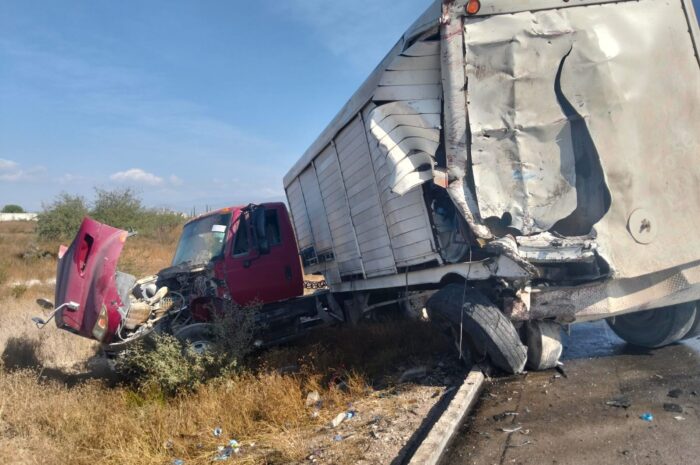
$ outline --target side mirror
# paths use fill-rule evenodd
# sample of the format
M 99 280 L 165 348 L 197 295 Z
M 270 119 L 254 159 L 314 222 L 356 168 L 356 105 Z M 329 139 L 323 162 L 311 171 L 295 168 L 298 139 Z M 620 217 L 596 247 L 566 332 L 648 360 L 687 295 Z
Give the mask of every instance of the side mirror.
M 267 236 L 267 228 L 266 209 L 263 207 L 256 207 L 252 213 L 252 220 L 254 232 L 256 240 L 256 244 L 259 254 L 264 255 L 269 254 L 270 251 L 269 240 Z
M 36 303 L 43 309 L 48 310 L 53 310 L 54 308 L 54 304 L 48 300 L 43 298 L 36 299 Z

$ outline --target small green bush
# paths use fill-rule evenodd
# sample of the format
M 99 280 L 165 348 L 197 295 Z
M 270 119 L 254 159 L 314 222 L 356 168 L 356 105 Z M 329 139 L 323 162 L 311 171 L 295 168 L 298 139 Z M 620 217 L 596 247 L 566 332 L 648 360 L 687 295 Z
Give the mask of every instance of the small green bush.
M 208 380 L 231 374 L 240 369 L 241 361 L 254 349 L 253 338 L 255 315 L 261 308 L 257 305 L 242 308 L 234 304 L 226 303 L 220 315 L 215 316 L 210 324 L 213 345 L 213 349 L 202 354 L 194 352 L 184 342 L 169 334 L 163 333 L 155 334 L 136 342 L 128 349 L 118 355 L 116 363 L 116 370 L 132 382 L 142 391 L 152 396 L 157 393 L 169 396 L 192 391 Z
M 146 209 L 137 193 L 131 188 L 112 190 L 95 189 L 96 197 L 94 204 L 91 209 L 83 197 L 62 193 L 52 204 L 45 206 L 38 218 L 38 235 L 43 240 L 71 240 L 77 232 L 84 217 L 88 215 L 98 221 L 120 229 L 136 231 L 142 236 L 162 240 L 185 223 L 185 218 L 180 214 L 166 210 Z
M 86 200 L 80 196 L 73 196 L 62 192 L 52 204 L 44 206 L 43 210 L 38 216 L 37 234 L 43 240 L 69 240 L 73 238 L 77 232 L 83 219 L 88 213 L 88 206 Z
M 14 204 L 9 204 L 4 206 L 1 212 L 4 213 L 25 213 L 25 211 L 21 206 Z

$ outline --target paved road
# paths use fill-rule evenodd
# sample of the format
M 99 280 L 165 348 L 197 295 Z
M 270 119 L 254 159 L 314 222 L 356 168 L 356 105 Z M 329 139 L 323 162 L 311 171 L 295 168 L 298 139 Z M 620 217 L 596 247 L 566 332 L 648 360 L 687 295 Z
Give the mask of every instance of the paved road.
M 696 340 L 656 350 L 643 351 L 632 349 L 614 335 L 605 324 L 598 323 L 573 326 L 571 336 L 565 338 L 564 368 L 567 378 L 554 371 L 533 373 L 495 381 L 488 386 L 473 415 L 463 427 L 447 455 L 445 464 L 592 465 L 624 464 L 643 465 L 700 465 L 700 341 Z M 630 403 L 628 408 L 605 405 L 611 399 Z M 664 404 L 677 404 L 683 413 L 665 411 Z M 653 413 L 654 421 L 646 422 L 639 417 L 646 412 Z M 676 399 L 668 395 L 674 388 L 682 391 Z M 509 434 L 500 429 L 518 429 Z M 512 411 L 518 415 L 501 415 Z

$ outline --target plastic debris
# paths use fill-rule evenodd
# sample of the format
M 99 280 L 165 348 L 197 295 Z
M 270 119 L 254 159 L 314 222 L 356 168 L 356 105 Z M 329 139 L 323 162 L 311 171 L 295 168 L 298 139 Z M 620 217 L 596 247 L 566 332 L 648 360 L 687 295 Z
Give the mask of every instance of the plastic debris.
M 223 431 L 221 427 L 216 427 L 212 432 L 213 436 L 218 437 L 219 437 L 222 435 Z
M 522 428 L 522 426 L 517 426 L 519 427 L 511 428 L 499 428 L 499 430 L 505 433 L 513 433 L 521 430 Z
M 307 407 L 312 407 L 310 406 L 318 405 L 321 400 L 321 399 L 320 395 L 318 391 L 311 391 L 313 392 L 309 392 L 306 398 L 306 402 L 305 403 Z
M 339 434 L 337 435 L 335 435 L 333 439 L 334 441 L 339 442 L 343 440 L 343 436 Z
M 653 414 L 648 412 L 646 412 L 641 415 L 640 414 L 640 419 L 647 422 L 652 422 L 654 418 Z
M 663 404 L 663 408 L 666 412 L 679 413 L 683 413 L 683 409 L 680 405 L 673 403 L 665 403 Z
M 184 460 L 180 459 L 173 459 L 171 463 L 173 464 L 171 465 L 183 465 L 185 464 Z
M 416 368 L 409 369 L 403 372 L 404 373 L 400 376 L 399 383 L 407 382 L 408 381 L 413 380 L 424 377 L 427 373 L 427 369 L 424 365 Z
M 674 416 L 674 419 L 678 421 L 682 421 L 686 420 L 685 417 L 678 415 L 679 416 Z
M 668 392 L 667 396 L 671 398 L 679 398 L 683 393 L 684 392 L 680 389 L 673 389 Z
M 345 413 L 345 419 L 348 420 L 352 419 L 356 414 L 356 413 L 354 410 L 350 410 Z
M 502 413 L 494 415 L 492 417 L 494 421 L 500 421 L 504 420 L 508 417 L 511 416 L 515 416 L 520 415 L 516 412 L 507 411 Z
M 342 422 L 346 420 L 346 412 L 343 412 L 339 414 L 331 421 L 331 427 L 334 428 L 338 427 Z
M 622 396 L 624 397 L 618 397 L 610 400 L 605 403 L 606 405 L 618 408 L 622 408 L 627 409 L 631 406 L 631 402 L 629 398 Z

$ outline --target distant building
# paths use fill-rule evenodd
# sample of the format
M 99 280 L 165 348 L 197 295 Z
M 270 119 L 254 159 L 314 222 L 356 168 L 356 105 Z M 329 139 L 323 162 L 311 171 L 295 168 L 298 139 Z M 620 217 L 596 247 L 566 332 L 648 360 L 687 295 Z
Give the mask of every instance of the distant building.
M 0 213 L 0 222 L 17 221 L 37 221 L 38 213 Z

